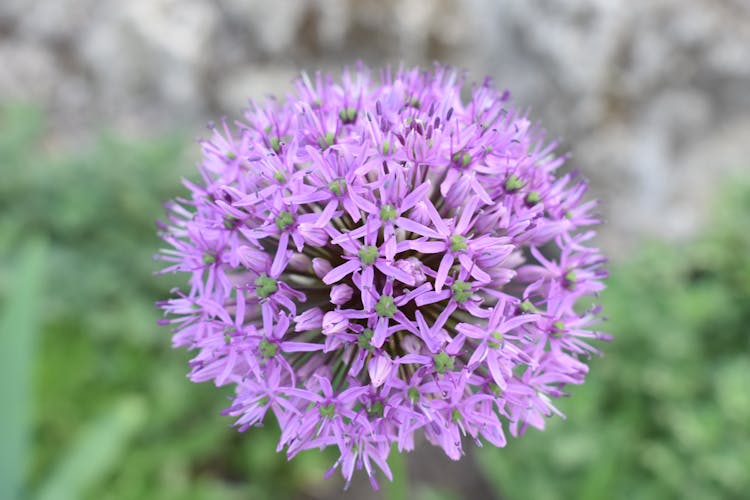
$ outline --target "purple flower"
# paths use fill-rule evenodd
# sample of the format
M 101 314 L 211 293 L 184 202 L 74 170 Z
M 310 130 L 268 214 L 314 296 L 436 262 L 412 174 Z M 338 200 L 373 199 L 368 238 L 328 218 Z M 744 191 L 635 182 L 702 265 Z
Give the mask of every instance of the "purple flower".
M 587 184 L 575 173 L 556 175 L 564 159 L 553 154 L 554 144 L 544 146 L 540 129 L 510 106 L 508 93 L 497 92 L 488 80 L 472 88 L 470 98 L 461 100 L 462 77 L 452 69 L 386 71 L 378 84 L 361 65 L 336 82 L 329 76 L 303 77 L 296 83 L 296 94 L 284 103 L 271 100 L 254 106 L 234 129 L 225 124 L 202 142 L 201 183 L 185 182 L 192 195 L 188 199 L 168 204 L 168 220 L 161 225 L 167 271 L 188 273 L 188 289 L 159 304 L 174 331 L 173 344 L 194 349 L 190 379 L 237 386 L 234 399 L 225 413 L 234 417 L 240 430 L 260 424 L 272 413 L 282 429 L 278 447 L 290 458 L 305 449 L 333 446 L 342 454 L 331 470 L 339 469 L 348 483 L 355 469 L 364 469 L 375 487 L 376 467 L 390 479 L 387 457 L 394 443 L 399 451 L 413 449 L 415 436 L 421 434 L 455 460 L 463 454 L 462 436 L 504 447 L 506 431 L 517 437 L 529 426 L 544 428 L 545 417 L 559 412 L 552 402 L 571 384 L 584 383 L 589 355 L 600 352 L 590 342 L 610 339 L 594 329 L 600 318 L 597 305 L 582 313 L 578 301 L 599 294 L 606 276 L 602 254 L 590 244 L 596 202 L 584 200 Z
M 391 374 L 393 367 L 393 362 L 387 352 L 381 351 L 374 355 L 370 360 L 368 366 L 369 377 L 372 385 L 376 388 L 382 385 Z

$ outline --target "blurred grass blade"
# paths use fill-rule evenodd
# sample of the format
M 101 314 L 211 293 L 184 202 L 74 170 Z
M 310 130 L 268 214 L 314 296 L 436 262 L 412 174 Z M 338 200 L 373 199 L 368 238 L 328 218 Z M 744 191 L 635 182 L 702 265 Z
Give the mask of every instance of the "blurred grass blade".
M 393 481 L 384 480 L 385 484 L 384 495 L 387 500 L 408 500 L 407 470 L 405 456 L 399 452 L 396 446 L 392 446 L 391 454 L 389 463 L 393 476 Z
M 19 265 L 11 276 L 7 301 L 0 312 L 0 392 L 4 408 L 0 414 L 0 499 L 21 498 L 26 466 L 29 460 L 30 444 L 32 389 L 31 380 L 35 349 L 38 334 L 47 248 L 46 243 L 35 239 L 23 247 L 18 259 Z
M 132 436 L 145 423 L 146 409 L 143 400 L 137 397 L 125 397 L 116 404 L 111 409 L 85 425 L 47 481 L 43 484 L 37 496 L 37 500 L 77 500 L 84 497 L 86 491 L 109 473 L 117 464 Z

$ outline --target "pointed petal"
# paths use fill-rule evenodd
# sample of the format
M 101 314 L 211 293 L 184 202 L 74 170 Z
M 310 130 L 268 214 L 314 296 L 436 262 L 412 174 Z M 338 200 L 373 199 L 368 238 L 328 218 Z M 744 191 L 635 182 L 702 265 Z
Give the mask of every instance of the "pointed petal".
M 441 291 L 444 284 L 448 276 L 450 269 L 453 264 L 454 260 L 454 256 L 450 253 L 446 253 L 442 258 L 439 267 L 438 272 L 435 278 L 435 291 Z
M 360 268 L 361 264 L 358 260 L 353 259 L 333 269 L 325 275 L 322 279 L 324 283 L 329 285 L 339 281 L 349 274 L 356 270 Z
M 398 226 L 407 231 L 424 236 L 433 238 L 438 239 L 442 239 L 441 235 L 435 231 L 419 223 L 409 219 L 402 217 L 398 217 L 395 222 Z
M 373 333 L 373 337 L 371 341 L 372 345 L 378 348 L 382 347 L 384 342 L 387 337 L 388 329 L 388 318 L 379 318 Z
M 477 346 L 469 360 L 467 366 L 471 369 L 482 362 L 485 358 L 487 354 L 487 346 L 486 342 L 482 342 Z
M 414 276 L 394 266 L 388 265 L 384 259 L 378 259 L 375 263 L 375 267 L 382 272 L 385 276 L 391 276 L 396 279 L 408 285 L 413 286 L 415 285 L 415 281 Z
M 426 194 L 431 189 L 431 184 L 429 180 L 419 186 L 415 189 L 408 195 L 404 198 L 400 206 L 400 212 L 403 213 L 414 206 L 418 202 L 425 198 Z
M 460 216 L 455 228 L 456 234 L 464 234 L 468 227 L 472 217 L 475 215 L 476 209 L 478 205 L 478 199 L 476 196 L 472 196 L 464 206 L 462 207 Z
M 287 341 L 280 344 L 281 348 L 284 352 L 311 352 L 316 351 L 323 350 L 324 346 L 323 344 L 318 344 L 302 342 L 297 342 Z
M 289 234 L 285 232 L 281 234 L 278 247 L 271 267 L 270 272 L 271 277 L 277 278 L 283 270 L 286 264 L 286 253 L 288 245 L 289 239 Z
M 507 384 L 497 359 L 497 355 L 495 353 L 491 353 L 487 358 L 487 364 L 489 368 L 491 376 L 497 385 L 503 390 L 507 389 Z
M 423 202 L 432 223 L 440 234 L 447 238 L 450 234 L 450 231 L 448 227 L 445 223 L 442 218 L 433 204 L 430 200 L 426 200 Z
M 314 223 L 315 227 L 321 228 L 326 226 L 329 222 L 333 216 L 338 205 L 338 202 L 335 200 L 331 200 L 320 214 L 319 219 Z

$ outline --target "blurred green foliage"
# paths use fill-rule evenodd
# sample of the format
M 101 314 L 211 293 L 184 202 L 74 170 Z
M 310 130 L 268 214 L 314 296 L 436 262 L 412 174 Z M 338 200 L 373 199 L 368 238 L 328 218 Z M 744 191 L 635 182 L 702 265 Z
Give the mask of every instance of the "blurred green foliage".
M 512 440 L 505 450 L 485 449 L 478 455 L 486 476 L 507 499 L 674 499 L 746 499 L 750 488 L 750 189 L 747 179 L 727 188 L 709 228 L 695 242 L 672 247 L 657 243 L 647 245 L 627 263 L 614 266 L 603 299 L 606 314 L 610 319 L 601 328 L 615 335 L 614 343 L 604 346 L 605 356 L 592 362 L 589 380 L 559 405 L 569 420 L 552 419 L 546 432 L 531 430 L 520 440 Z
M 160 202 L 184 193 L 177 181 L 180 174 L 193 175 L 180 138 L 130 142 L 106 135 L 83 152 L 53 153 L 43 139 L 44 118 L 31 107 L 0 107 L 0 315 L 2 358 L 3 437 L 17 435 L 0 449 L 3 484 L 23 483 L 26 499 L 205 499 L 322 498 L 342 483 L 320 479 L 335 458 L 331 453 L 307 452 L 289 463 L 275 449 L 278 430 L 274 424 L 239 435 L 218 412 L 228 404 L 227 391 L 186 381 L 188 353 L 170 350 L 168 329 L 155 326 L 158 313 L 154 307 L 182 277 L 153 275 L 160 265 L 151 258 L 160 245 L 153 222 L 163 214 Z M 750 488 L 750 269 L 750 186 L 732 186 L 710 229 L 698 242 L 677 248 L 651 243 L 629 262 L 615 266 L 604 299 L 608 321 L 603 328 L 616 336 L 603 358 L 593 360 L 589 381 L 560 405 L 570 420 L 551 419 L 546 433 L 533 431 L 499 451 L 486 446 L 477 456 L 486 477 L 502 497 L 509 499 L 696 498 L 745 498 Z M 411 486 L 417 498 L 448 498 L 426 485 Z M 405 485 L 402 481 L 392 486 L 391 495 L 404 497 Z
M 0 338 L 0 385 L 2 389 L 2 401 L 5 408 L 0 423 L 0 498 L 15 498 L 23 488 L 23 474 L 30 458 L 31 426 L 31 403 L 28 396 L 32 390 L 30 382 L 39 327 L 41 289 L 45 272 L 44 264 L 47 245 L 41 240 L 31 240 L 22 248 L 19 268 L 10 284 L 14 292 L 3 303 L 0 313 L 0 332 L 5 332 Z
M 32 325 L 37 330 L 35 348 L 24 363 L 33 365 L 14 369 L 14 378 L 0 381 L 4 403 L 29 381 L 17 379 L 28 372 L 34 389 L 22 391 L 32 412 L 31 429 L 33 436 L 26 476 L 18 479 L 26 485 L 22 498 L 59 499 L 240 499 L 287 498 L 297 491 L 336 487 L 336 482 L 322 483 L 322 475 L 336 457 L 312 450 L 290 463 L 274 450 L 279 431 L 272 425 L 240 434 L 230 428 L 231 420 L 219 414 L 228 404 L 228 393 L 207 385 L 190 384 L 186 378 L 188 353 L 170 350 L 168 328 L 156 326 L 155 301 L 164 298 L 181 277 L 153 275 L 162 265 L 151 258 L 161 245 L 154 222 L 163 215 L 161 202 L 184 193 L 178 180 L 187 162 L 178 138 L 133 142 L 119 140 L 106 134 L 86 151 L 53 154 L 43 140 L 44 118 L 31 107 L 13 106 L 0 109 L 0 303 L 28 311 L 0 321 L 30 324 L 24 331 L 2 330 L 3 348 L 10 340 L 26 338 Z M 47 241 L 38 296 L 17 299 L 19 285 L 34 279 L 23 257 L 29 253 L 26 241 Z M 28 422 L 23 404 L 3 407 L 3 425 L 8 436 L 21 431 L 17 421 Z M 18 475 L 23 453 L 3 444 L 2 475 Z M 20 322 L 16 318 L 32 315 L 38 321 Z M 18 352 L 31 349 L 16 342 Z M 8 349 L 5 357 L 13 358 L 17 353 Z

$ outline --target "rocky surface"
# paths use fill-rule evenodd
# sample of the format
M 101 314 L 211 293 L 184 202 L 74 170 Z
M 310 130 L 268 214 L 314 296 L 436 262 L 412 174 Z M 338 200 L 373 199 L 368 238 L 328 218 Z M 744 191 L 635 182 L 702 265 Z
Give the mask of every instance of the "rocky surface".
M 533 117 L 542 121 L 552 137 L 564 137 L 562 149 L 572 151 L 571 165 L 581 168 L 592 181 L 608 221 L 601 242 L 613 256 L 625 256 L 643 235 L 682 239 L 698 231 L 717 188 L 731 172 L 750 172 L 750 0 L 528 0 L 522 1 L 476 0 L 212 0 L 3 0 L 0 4 L 0 101 L 25 100 L 39 103 L 51 116 L 50 136 L 65 143 L 86 140 L 103 126 L 140 137 L 176 129 L 195 136 L 207 121 L 225 115 L 236 116 L 248 99 L 285 91 L 299 70 L 334 69 L 360 59 L 370 64 L 428 64 L 437 59 L 466 69 L 474 80 L 491 74 L 498 85 L 512 90 L 519 105 L 530 108 Z M 412 466 L 418 474 L 435 461 L 413 460 Z M 464 462 L 464 472 L 477 474 Z
M 0 98 L 36 101 L 52 114 L 52 133 L 64 139 L 80 139 L 102 125 L 140 136 L 177 128 L 198 131 L 207 120 L 226 114 L 236 116 L 248 99 L 285 91 L 299 70 L 334 69 L 360 58 L 370 64 L 429 64 L 436 59 L 467 69 L 474 80 L 489 74 L 547 127 L 551 137 L 563 137 L 576 165 L 591 178 L 599 195 L 608 200 L 603 209 L 611 224 L 603 244 L 625 253 L 634 236 L 645 234 L 681 238 L 697 230 L 719 180 L 730 170 L 750 169 L 750 0 L 663 0 L 630 2 L 623 0 L 532 0 L 521 2 L 486 0 L 273 0 L 128 0 L 3 0 L 0 9 Z

